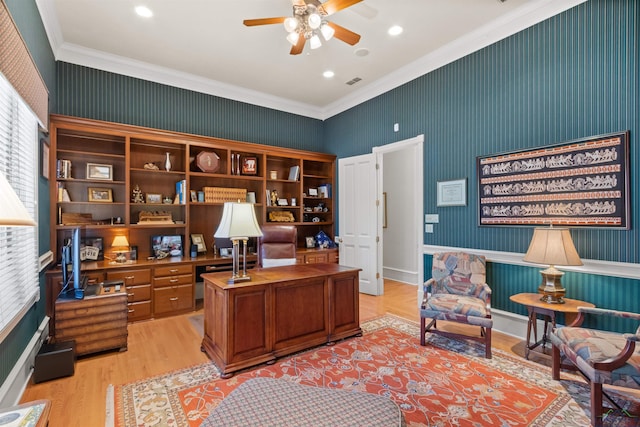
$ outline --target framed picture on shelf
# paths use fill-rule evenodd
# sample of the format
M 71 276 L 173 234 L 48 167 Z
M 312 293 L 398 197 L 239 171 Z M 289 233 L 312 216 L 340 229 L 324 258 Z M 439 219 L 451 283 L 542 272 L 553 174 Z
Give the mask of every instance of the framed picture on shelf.
M 318 192 L 317 188 L 310 188 L 309 187 L 308 192 L 309 197 L 318 197 Z
M 200 253 L 207 252 L 204 236 L 201 234 L 191 234 L 191 240 L 193 245 L 196 245 L 197 249 L 197 252 Z
M 81 261 L 100 261 L 104 259 L 103 244 L 103 237 L 88 237 L 86 238 L 81 238 L 80 255 Z
M 243 158 L 242 163 L 242 174 L 245 175 L 256 175 L 257 173 L 257 158 L 253 156 L 248 156 Z
M 153 193 L 147 193 L 146 196 L 146 203 L 162 203 L 162 196 L 161 194 Z
M 104 188 L 88 187 L 88 202 L 113 202 L 113 196 L 112 189 L 108 188 Z
M 190 196 L 191 202 L 196 202 L 198 201 L 197 194 L 195 190 L 190 190 Z
M 96 180 L 113 180 L 113 166 L 111 165 L 105 164 L 87 163 L 86 172 L 86 178 Z
M 299 179 L 300 173 L 300 166 L 296 166 L 298 165 L 290 167 L 290 168 L 288 180 L 291 181 L 296 181 Z

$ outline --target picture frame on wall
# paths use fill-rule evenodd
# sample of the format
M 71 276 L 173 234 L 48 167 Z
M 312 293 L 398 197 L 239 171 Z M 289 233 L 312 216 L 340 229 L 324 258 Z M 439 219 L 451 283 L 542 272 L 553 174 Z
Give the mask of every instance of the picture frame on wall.
M 467 182 L 466 177 L 462 179 L 443 181 L 437 181 L 437 207 L 460 206 L 466 206 L 467 202 Z
M 44 178 L 48 180 L 49 179 L 50 169 L 49 163 L 50 161 L 50 148 L 48 142 L 44 138 L 40 140 L 41 142 L 41 161 L 42 165 L 41 169 L 42 173 L 41 173 Z
M 629 151 L 629 130 L 620 132 L 598 135 L 535 148 L 476 157 L 479 226 L 514 226 L 555 225 L 585 227 L 629 229 L 631 212 L 629 177 L 630 166 Z

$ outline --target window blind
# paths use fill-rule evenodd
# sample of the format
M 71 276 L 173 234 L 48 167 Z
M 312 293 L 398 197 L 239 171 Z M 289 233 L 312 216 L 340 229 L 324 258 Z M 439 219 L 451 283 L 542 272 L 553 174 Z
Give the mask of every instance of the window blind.
M 37 157 L 38 123 L 36 117 L 4 76 L 0 73 L 0 173 L 4 174 L 31 216 L 37 221 Z M 0 227 L 0 342 L 4 339 L 11 330 L 39 297 L 37 227 Z

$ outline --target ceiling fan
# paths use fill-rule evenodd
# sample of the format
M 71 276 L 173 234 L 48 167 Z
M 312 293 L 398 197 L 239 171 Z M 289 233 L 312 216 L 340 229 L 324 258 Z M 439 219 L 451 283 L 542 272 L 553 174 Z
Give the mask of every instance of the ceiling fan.
M 293 15 L 289 17 L 279 17 L 243 20 L 244 26 L 256 26 L 283 23 L 288 33 L 287 39 L 293 46 L 290 51 L 290 55 L 297 55 L 302 52 L 307 40 L 309 40 L 311 49 L 315 49 L 321 46 L 320 34 L 326 40 L 334 37 L 350 45 L 355 45 L 360 39 L 360 35 L 349 30 L 337 24 L 327 21 L 325 18 L 339 11 L 362 1 L 363 0 L 329 0 L 323 3 L 318 0 L 292 0 L 293 6 Z

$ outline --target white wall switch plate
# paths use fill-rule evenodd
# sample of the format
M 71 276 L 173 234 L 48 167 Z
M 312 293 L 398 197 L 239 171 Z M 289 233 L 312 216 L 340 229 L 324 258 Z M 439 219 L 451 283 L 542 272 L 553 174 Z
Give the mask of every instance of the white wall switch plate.
M 425 214 L 425 223 L 439 223 L 439 215 L 437 214 Z
M 425 233 L 433 233 L 434 227 L 433 229 L 433 224 L 425 224 Z

